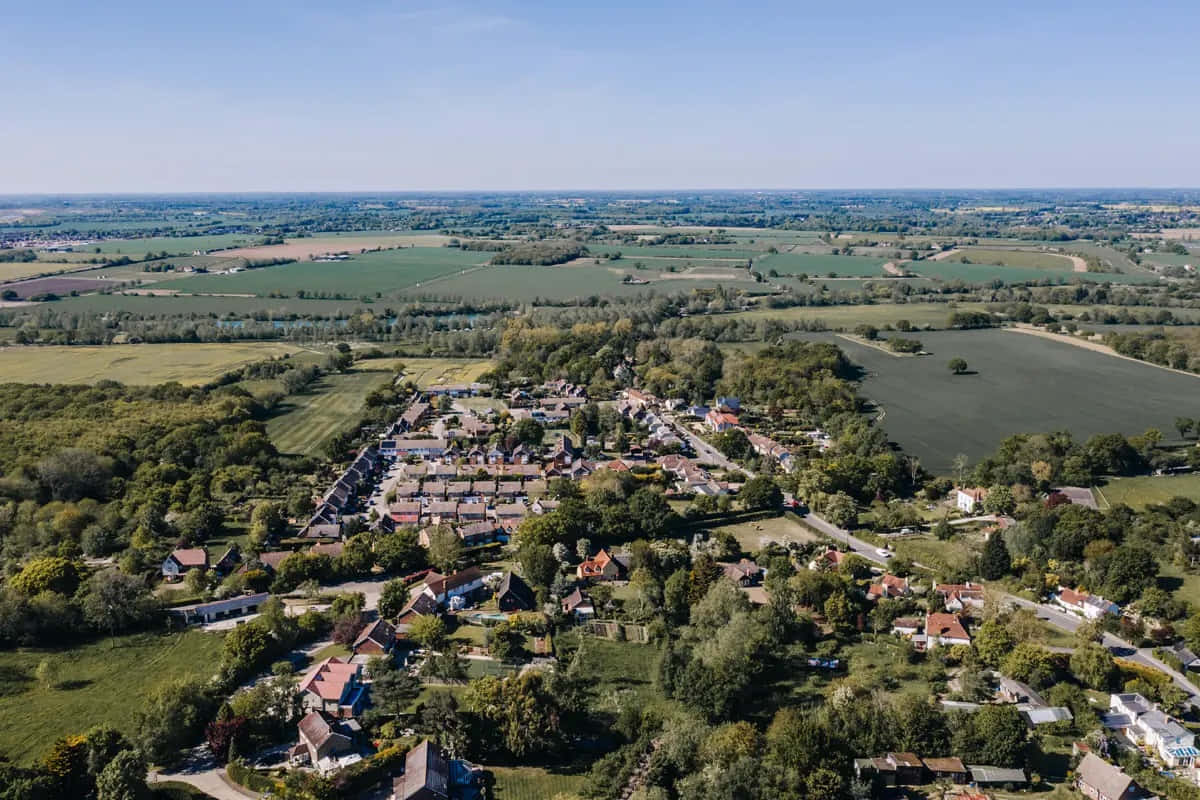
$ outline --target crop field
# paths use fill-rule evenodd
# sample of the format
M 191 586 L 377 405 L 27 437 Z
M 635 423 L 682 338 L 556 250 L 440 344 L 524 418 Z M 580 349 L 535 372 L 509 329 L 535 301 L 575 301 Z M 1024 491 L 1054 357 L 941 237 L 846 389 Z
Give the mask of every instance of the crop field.
M 625 270 L 613 270 L 601 265 L 584 264 L 577 266 L 562 266 L 554 267 L 509 265 L 483 268 L 464 275 L 454 275 L 411 288 L 406 293 L 414 295 L 470 300 L 504 298 L 532 302 L 536 300 L 559 301 L 598 295 L 633 296 L 651 294 L 687 293 L 693 290 L 722 286 L 728 289 L 762 292 L 763 286 L 751 280 L 734 278 L 690 277 L 684 273 L 668 273 L 659 280 L 653 273 L 630 269 L 627 273 L 637 278 L 651 280 L 646 284 L 625 284 L 621 283 Z
M 832 273 L 839 276 L 856 277 L 883 277 L 882 266 L 887 259 L 856 256 L 821 255 L 801 253 L 779 253 L 765 255 L 755 260 L 755 270 L 765 273 L 774 269 L 779 275 L 793 275 L 806 274 L 810 276 L 826 276 Z
M 219 343 L 149 344 L 98 346 L 21 346 L 0 348 L 0 381 L 28 383 L 92 383 L 105 379 L 131 384 L 154 384 L 172 381 L 188 384 L 205 383 L 243 364 L 301 351 L 293 345 L 273 342 L 252 343 Z
M 945 281 L 961 280 L 966 283 L 990 283 L 997 280 L 1005 282 L 1049 281 L 1055 283 L 1069 283 L 1075 280 L 1096 283 L 1136 283 L 1155 282 L 1156 278 L 1140 274 L 1094 273 L 1077 273 L 1070 270 L 1057 270 L 971 263 L 963 264 L 952 257 L 942 261 L 923 260 L 906 264 L 906 268 L 916 274 Z
M 960 252 L 946 260 L 951 263 L 959 261 L 960 256 L 966 256 L 972 263 L 1057 271 L 1073 271 L 1074 265 L 1069 257 L 1052 253 L 1029 250 L 989 248 L 963 247 Z
M 800 306 L 780 309 L 763 308 L 730 315 L 745 318 L 777 319 L 790 321 L 803 320 L 819 320 L 832 329 L 850 329 L 861 322 L 881 327 L 906 320 L 915 327 L 945 328 L 949 317 L 955 310 L 985 310 L 986 306 L 979 304 L 918 303 L 900 304 L 881 304 L 871 305 Z
M 58 262 L 32 261 L 34 262 L 8 262 L 0 263 L 0 282 L 12 281 L 39 275 L 77 268 L 76 264 Z
M 1200 267 L 1200 252 L 1194 252 L 1184 255 L 1169 253 L 1156 253 L 1144 254 L 1142 257 L 1144 262 L 1169 266 L 1180 266 L 1189 265 Z
M 420 389 L 438 385 L 473 382 L 492 366 L 490 361 L 477 359 L 402 358 L 392 362 L 387 362 L 389 370 L 398 364 L 403 364 L 405 368 L 403 379 L 414 381 Z M 497 401 L 489 401 L 488 405 L 495 405 Z
M 304 238 L 286 239 L 283 244 L 236 248 L 220 252 L 221 256 L 255 259 L 262 258 L 293 258 L 299 260 L 307 260 L 324 254 L 345 252 L 354 253 L 363 249 L 416 246 L 421 247 L 442 247 L 451 237 L 436 234 L 378 233 L 346 232 Z
M 708 245 L 686 246 L 659 245 L 649 246 L 598 244 L 591 243 L 587 245 L 590 255 L 611 255 L 620 252 L 622 259 L 631 260 L 647 258 L 702 259 L 726 259 L 744 261 L 758 254 L 754 249 L 735 245 Z
M 232 275 L 203 275 L 170 282 L 170 289 L 182 292 L 203 293 L 229 293 L 264 295 L 275 292 L 291 295 L 298 290 L 356 295 L 393 292 L 406 287 L 420 287 L 424 281 L 458 272 L 486 261 L 491 254 L 439 247 L 435 248 L 409 248 L 366 253 L 345 261 L 327 262 L 302 262 L 243 271 Z
M 56 738 L 64 735 L 83 732 L 96 724 L 107 723 L 126 733 L 130 733 L 147 693 L 161 683 L 186 677 L 207 678 L 215 674 L 221 655 L 220 634 L 193 631 L 171 635 L 141 634 L 85 644 L 65 652 L 26 648 L 0 652 L 0 673 L 5 677 L 0 695 L 0 753 L 17 763 L 25 764 L 42 755 Z M 34 678 L 37 665 L 46 658 L 60 665 L 59 685 L 55 688 L 42 687 Z
M 1120 504 L 1124 504 L 1136 509 L 1142 509 L 1148 505 L 1161 504 L 1179 495 L 1200 503 L 1200 474 L 1187 474 L 1166 476 L 1140 476 L 1124 478 L 1113 478 L 1103 485 L 1093 490 L 1099 505 L 1103 507 Z M 1164 433 L 1170 433 L 1170 429 L 1164 429 Z
M 229 316 L 248 317 L 258 314 L 266 314 L 278 318 L 311 314 L 346 316 L 359 310 L 373 308 L 371 304 L 358 299 L 344 300 L 322 300 L 293 298 L 237 297 L 217 295 L 141 295 L 114 293 L 65 298 L 55 303 L 55 308 L 84 312 L 129 311 L 136 314 L 165 316 L 198 315 L 215 319 Z M 385 304 L 379 300 L 376 307 L 381 315 Z
M 391 380 L 393 374 L 375 361 L 363 362 L 366 368 L 323 377 L 310 389 L 302 394 L 289 396 L 279 405 L 280 411 L 267 422 L 268 435 L 280 451 L 308 455 L 318 453 L 322 445 L 330 436 L 347 427 L 362 409 L 366 394 Z
M 995 450 L 1001 439 L 1015 433 L 1069 430 L 1079 438 L 1106 432 L 1140 433 L 1152 427 L 1171 432 L 1175 417 L 1194 412 L 1192 399 L 1200 389 L 1200 379 L 1060 342 L 995 329 L 972 331 L 923 332 L 919 338 L 932 356 L 901 359 L 843 339 L 834 339 L 852 360 L 868 371 L 861 391 L 884 411 L 881 424 L 892 438 L 933 472 L 946 473 L 956 453 L 964 453 L 974 462 Z M 953 357 L 965 358 L 972 373 L 953 376 L 946 364 Z
M 148 253 L 166 252 L 172 255 L 190 255 L 196 251 L 211 251 L 229 248 L 254 245 L 263 240 L 261 236 L 246 234 L 223 234 L 217 235 L 178 237 L 157 237 L 108 240 L 78 248 L 82 252 L 128 255 L 132 257 L 143 256 Z
M 13 291 L 22 299 L 26 299 L 43 294 L 67 295 L 73 292 L 83 293 L 88 292 L 96 292 L 117 285 L 117 282 L 91 278 L 80 278 L 72 276 L 38 278 L 4 285 L 5 291 Z

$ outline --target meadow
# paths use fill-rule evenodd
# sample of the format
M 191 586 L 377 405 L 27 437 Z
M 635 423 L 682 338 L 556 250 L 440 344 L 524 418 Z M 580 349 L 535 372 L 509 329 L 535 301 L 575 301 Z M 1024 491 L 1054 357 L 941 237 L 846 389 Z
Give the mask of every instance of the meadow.
M 57 737 L 81 732 L 97 724 L 107 723 L 125 732 L 131 731 L 143 700 L 154 687 L 166 681 L 190 677 L 206 679 L 216 673 L 221 654 L 221 634 L 192 631 L 167 635 L 141 634 L 83 644 L 66 652 L 27 648 L 0 652 L 0 672 L 4 677 L 0 700 L 0 753 L 17 763 L 27 763 L 41 755 Z M 59 685 L 55 688 L 44 687 L 35 680 L 35 671 L 41 660 L 50 660 L 60 667 Z
M 675 246 L 669 245 L 639 245 L 601 244 L 589 243 L 587 247 L 590 255 L 611 255 L 619 252 L 623 259 L 634 260 L 642 258 L 714 259 L 728 259 L 744 261 L 756 255 L 757 251 L 751 248 L 734 245 Z
M 227 293 L 265 295 L 273 292 L 293 296 L 298 289 L 313 293 L 352 295 L 388 293 L 408 287 L 419 288 L 425 281 L 458 272 L 487 261 L 489 254 L 442 247 L 415 247 L 364 253 L 345 261 L 323 262 L 308 261 L 242 271 L 231 275 L 209 274 L 171 281 L 169 288 L 178 292 L 207 293 Z
M 1073 264 L 1070 258 L 1063 255 L 1039 251 L 1011 249 L 995 249 L 971 247 L 958 248 L 961 252 L 945 260 L 951 263 L 958 262 L 961 256 L 966 256 L 972 263 L 1057 271 L 1073 271 Z
M 308 390 L 301 394 L 288 396 L 279 406 L 277 413 L 267 421 L 267 432 L 273 442 L 281 452 L 309 455 L 317 454 L 326 440 L 339 431 L 348 427 L 361 411 L 366 394 L 376 388 L 387 384 L 392 378 L 392 373 L 369 361 L 364 363 L 365 368 L 353 370 L 347 373 L 326 375 Z
M 827 334 L 815 335 L 836 341 L 850 359 L 867 370 L 861 393 L 881 406 L 883 428 L 906 452 L 919 457 L 928 470 L 945 474 L 956 454 L 964 453 L 974 462 L 993 452 L 1003 438 L 1014 433 L 1068 430 L 1081 439 L 1097 433 L 1120 432 L 1132 435 L 1154 427 L 1170 433 L 1176 416 L 1193 412 L 1191 399 L 1200 388 L 1200 379 L 1060 342 L 996 329 L 969 331 L 922 332 L 919 337 L 931 356 L 903 359 Z M 971 374 L 953 375 L 946 364 L 954 356 L 966 359 Z
M 249 246 L 257 244 L 263 240 L 263 236 L 247 234 L 221 234 L 213 235 L 171 237 L 155 237 L 107 240 L 77 248 L 77 252 L 127 255 L 133 257 L 141 257 L 149 253 L 167 252 L 172 255 L 190 255 L 196 251 L 215 251 L 229 248 Z
M 956 310 L 985 310 L 985 306 L 980 304 L 913 303 L 905 304 L 880 303 L 872 305 L 798 306 L 779 309 L 764 308 L 743 312 L 736 312 L 733 316 L 750 319 L 776 319 L 790 321 L 819 321 L 832 329 L 850 329 L 861 323 L 882 327 L 906 320 L 913 326 L 941 328 L 946 326 L 950 315 Z
M 821 255 L 802 253 L 776 253 L 763 256 L 755 259 L 755 270 L 764 273 L 774 270 L 780 275 L 793 275 L 826 276 L 830 274 L 851 277 L 881 277 L 885 274 L 881 268 L 887 259 L 856 256 Z
M 55 304 L 55 308 L 72 311 L 105 313 L 116 311 L 128 311 L 134 314 L 160 316 L 199 315 L 217 318 L 231 315 L 242 319 L 263 313 L 278 319 L 311 314 L 345 317 L 359 310 L 376 308 L 382 314 L 385 302 L 370 303 L 356 298 L 348 300 L 329 300 L 289 298 L 247 297 L 215 295 L 141 295 L 113 293 L 64 298 Z M 153 288 L 169 289 L 174 287 L 171 283 Z
M 1161 504 L 1177 496 L 1186 497 L 1194 501 L 1200 502 L 1200 474 L 1165 476 L 1140 476 L 1124 478 L 1112 478 L 1103 485 L 1094 489 L 1093 493 L 1101 507 L 1124 504 L 1136 509 L 1142 509 L 1148 505 Z M 1165 429 L 1164 433 L 1172 435 L 1171 429 Z
M 93 383 L 105 379 L 131 384 L 155 384 L 172 381 L 188 384 L 205 383 L 239 366 L 255 361 L 300 352 L 301 349 L 289 344 L 272 342 L 256 343 L 210 343 L 114 345 L 110 346 L 48 346 L 0 348 L 0 381 L 27 383 Z

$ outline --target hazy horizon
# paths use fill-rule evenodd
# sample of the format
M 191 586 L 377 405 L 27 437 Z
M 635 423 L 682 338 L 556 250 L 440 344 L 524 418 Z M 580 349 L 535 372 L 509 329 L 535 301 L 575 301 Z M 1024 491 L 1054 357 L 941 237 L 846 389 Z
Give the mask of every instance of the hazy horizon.
M 1192 155 L 1200 111 L 1192 101 L 1200 74 L 1193 47 L 1200 36 L 1200 11 L 1193 2 L 1150 2 L 1133 9 L 1112 0 L 1048 7 L 1029 0 L 978 8 L 931 0 L 900 7 L 873 0 L 841 5 L 783 2 L 736 6 L 720 2 L 636 4 L 619 0 L 596 7 L 542 0 L 426 4 L 373 0 L 349 3 L 216 0 L 201 7 L 128 0 L 100 5 L 54 0 L 8 10 L 0 98 L 8 124 L 0 127 L 0 191 L 3 195 L 240 193 L 808 191 L 928 190 L 1179 189 L 1200 185 L 1200 162 Z

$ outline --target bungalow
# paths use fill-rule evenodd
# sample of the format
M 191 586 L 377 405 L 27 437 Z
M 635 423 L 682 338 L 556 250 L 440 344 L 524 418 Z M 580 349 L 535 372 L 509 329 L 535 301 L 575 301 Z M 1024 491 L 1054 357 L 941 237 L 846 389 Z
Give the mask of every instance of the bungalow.
M 1105 761 L 1089 751 L 1084 757 L 1075 770 L 1075 786 L 1084 796 L 1093 800 L 1134 800 L 1145 797 L 1141 787 L 1128 775 L 1119 768 Z
M 556 510 L 560 505 L 560 501 L 546 498 L 540 498 L 530 505 L 530 511 L 535 514 L 541 515 Z
M 714 432 L 722 432 L 727 431 L 738 426 L 739 422 L 738 417 L 733 414 L 714 410 L 710 410 L 705 419 L 705 423 L 710 430 Z
M 1053 597 L 1054 602 L 1065 609 L 1090 620 L 1099 619 L 1108 614 L 1119 615 L 1120 610 L 1117 605 L 1099 596 L 1070 589 L 1060 586 L 1058 592 Z
M 445 577 L 433 571 L 425 577 L 425 584 L 422 592 L 437 602 L 439 606 L 445 605 L 455 598 L 467 596 L 477 591 L 483 587 L 483 576 L 478 567 L 473 566 Z
M 284 560 L 293 555 L 295 551 L 285 550 L 260 552 L 254 561 L 270 574 L 275 574 Z
M 1178 642 L 1167 650 L 1178 658 L 1185 671 L 1192 670 L 1200 670 L 1200 658 L 1182 642 Z
M 345 543 L 340 541 L 334 542 L 317 543 L 308 549 L 307 553 L 317 555 L 325 555 L 332 559 L 336 558 L 342 555 L 345 549 Z
M 625 571 L 623 565 L 611 556 L 605 549 L 601 549 L 594 557 L 583 561 L 577 567 L 577 579 L 584 580 L 610 581 L 620 579 Z
M 450 764 L 442 755 L 437 745 L 426 740 L 409 751 L 406 757 L 403 774 L 393 779 L 393 788 L 391 800 L 447 800 L 450 796 Z
M 593 602 L 589 596 L 577 587 L 561 601 L 563 613 L 573 616 L 577 622 L 585 621 L 593 617 L 595 613 Z
M 987 488 L 976 487 L 972 488 L 959 488 L 956 492 L 956 506 L 962 512 L 970 514 L 982 510 L 982 505 L 988 493 Z
M 893 620 L 892 627 L 892 633 L 898 634 L 902 636 L 911 636 L 915 635 L 922 630 L 924 623 L 922 619 L 915 617 L 898 617 Z
M 206 624 L 219 620 L 257 613 L 262 604 L 270 598 L 269 593 L 247 594 L 221 600 L 175 607 L 168 609 L 168 613 L 171 617 L 179 619 L 185 624 Z
M 837 569 L 849 554 L 830 548 L 819 556 L 809 562 L 808 569 L 816 571 L 822 569 Z
M 394 443 L 394 451 L 397 456 L 402 457 L 418 456 L 423 458 L 440 457 L 446 452 L 447 444 L 446 439 L 397 439 Z
M 298 687 L 303 707 L 310 711 L 319 711 L 341 719 L 354 717 L 361 713 L 366 702 L 367 688 L 362 681 L 362 667 L 358 664 L 353 664 L 337 657 L 331 657 L 320 662 L 305 677 Z
M 536 601 L 533 591 L 523 579 L 510 571 L 505 573 L 496 592 L 496 598 L 499 610 L 503 612 L 530 611 L 535 607 Z
M 1195 736 L 1139 693 L 1113 694 L 1110 698 L 1110 713 L 1103 715 L 1101 720 L 1105 727 L 1120 731 L 1134 744 L 1154 752 L 1163 764 L 1171 768 L 1193 766 L 1200 758 L 1200 752 L 1195 745 Z
M 333 759 L 353 752 L 355 748 L 353 739 L 354 731 L 343 723 L 338 723 L 336 727 L 326 720 L 324 716 L 316 711 L 311 711 L 301 719 L 298 725 L 299 744 L 294 750 L 293 763 L 302 763 L 306 761 L 317 768 L 324 761 Z
M 940 613 L 930 613 L 926 615 L 925 628 L 927 647 L 933 649 L 939 646 L 970 645 L 971 641 L 970 637 L 960 618 L 956 614 Z
M 391 652 L 395 644 L 396 632 L 392 625 L 383 619 L 379 619 L 366 625 L 352 644 L 351 649 L 354 655 L 381 655 Z
M 207 551 L 203 548 L 184 548 L 172 551 L 166 558 L 162 564 L 161 571 L 164 578 L 171 581 L 179 579 L 192 569 L 207 570 L 209 566 L 209 559 Z
M 735 563 L 718 563 L 725 577 L 742 587 L 754 586 L 762 582 L 763 571 L 754 561 L 743 558 Z

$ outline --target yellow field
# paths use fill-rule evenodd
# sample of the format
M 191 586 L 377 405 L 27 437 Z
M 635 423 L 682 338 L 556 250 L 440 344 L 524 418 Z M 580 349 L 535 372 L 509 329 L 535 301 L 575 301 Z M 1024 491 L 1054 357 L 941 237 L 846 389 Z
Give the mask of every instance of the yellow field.
M 219 251 L 213 254 L 223 257 L 236 257 L 257 259 L 276 258 L 290 258 L 305 260 L 331 253 L 347 252 L 355 253 L 363 249 L 388 248 L 402 246 L 439 247 L 449 241 L 449 237 L 437 234 L 367 234 L 351 235 L 326 236 L 284 240 L 284 244 L 258 246 Z
M 203 383 L 246 363 L 301 352 L 301 348 L 286 343 L 264 343 L 198 344 L 153 344 L 94 346 L 20 346 L 0 348 L 0 382 L 47 383 L 92 383 L 105 379 L 131 384 L 154 384 L 172 381 L 188 384 Z
M 445 384 L 468 383 L 475 381 L 478 377 L 491 368 L 491 361 L 479 359 L 425 358 L 401 358 L 384 362 L 376 361 L 376 365 L 387 364 L 389 369 L 400 363 L 405 366 L 404 379 L 414 381 L 420 389 Z

